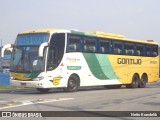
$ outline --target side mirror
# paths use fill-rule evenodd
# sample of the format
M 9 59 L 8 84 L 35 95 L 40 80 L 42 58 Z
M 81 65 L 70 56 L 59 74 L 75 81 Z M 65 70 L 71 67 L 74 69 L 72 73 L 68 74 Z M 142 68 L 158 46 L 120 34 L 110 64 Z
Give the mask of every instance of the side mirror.
M 8 44 L 4 46 L 3 47 L 1 52 L 1 56 L 4 57 L 4 54 L 5 50 L 10 50 L 12 53 L 13 44 Z
M 48 44 L 49 43 L 45 42 L 41 44 L 39 48 L 39 57 L 43 57 L 44 49 L 44 48 L 48 46 Z

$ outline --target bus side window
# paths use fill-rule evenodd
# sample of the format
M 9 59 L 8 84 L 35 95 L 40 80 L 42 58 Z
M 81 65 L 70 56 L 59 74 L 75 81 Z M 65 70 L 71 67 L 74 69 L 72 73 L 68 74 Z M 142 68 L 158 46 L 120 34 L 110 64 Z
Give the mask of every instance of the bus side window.
M 158 45 L 156 46 L 157 45 L 153 45 L 152 48 L 152 56 L 158 56 Z
M 115 41 L 113 47 L 113 53 L 116 54 L 122 54 L 123 53 L 123 49 L 122 44 L 123 46 L 122 42 L 119 42 Z
M 96 39 L 94 38 L 84 37 L 84 52 L 88 52 L 91 53 L 89 52 L 94 53 L 97 51 L 96 43 Z
M 137 44 L 136 47 L 136 55 L 141 56 L 145 55 L 144 54 L 144 46 L 142 45 Z
M 110 42 L 111 41 L 107 40 L 100 39 L 99 42 L 99 53 L 106 54 L 106 53 L 110 53 Z
M 80 52 L 81 50 L 81 38 L 78 36 L 76 36 L 72 35 L 74 36 L 69 36 L 68 38 L 67 51 L 68 52 Z
M 134 55 L 134 44 L 132 43 L 125 43 L 124 48 L 125 54 L 128 55 Z
M 151 56 L 151 46 L 150 45 L 146 45 L 145 49 L 146 47 L 146 56 Z

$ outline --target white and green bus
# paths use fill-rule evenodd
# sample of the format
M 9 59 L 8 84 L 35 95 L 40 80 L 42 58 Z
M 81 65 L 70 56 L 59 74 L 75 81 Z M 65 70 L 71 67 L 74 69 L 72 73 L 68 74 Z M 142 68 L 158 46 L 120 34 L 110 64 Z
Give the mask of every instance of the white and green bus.
M 8 49 L 12 52 L 12 59 L 10 71 L 11 77 L 11 82 L 13 86 L 18 86 L 30 88 L 36 88 L 41 92 L 48 92 L 49 89 L 54 88 L 64 88 L 65 91 L 75 91 L 81 86 L 104 86 L 107 88 L 119 88 L 123 85 L 126 85 L 127 88 L 144 88 L 147 82 L 154 82 L 158 80 L 159 74 L 159 65 L 158 48 L 158 44 L 153 41 L 146 41 L 129 39 L 122 35 L 95 31 L 96 32 L 81 32 L 74 30 L 48 29 L 42 29 L 40 30 L 32 30 L 24 32 L 19 33 L 14 44 L 9 44 L 4 46 L 2 51 L 2 55 L 4 55 L 4 51 Z

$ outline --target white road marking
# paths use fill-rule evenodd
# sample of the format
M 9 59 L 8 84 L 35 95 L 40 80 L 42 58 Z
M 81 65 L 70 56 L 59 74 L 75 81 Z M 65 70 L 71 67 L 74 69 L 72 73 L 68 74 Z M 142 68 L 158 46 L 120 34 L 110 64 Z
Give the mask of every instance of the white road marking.
M 60 98 L 56 99 L 47 99 L 49 100 L 45 99 L 44 101 L 32 101 L 28 100 L 20 101 L 22 103 L 17 105 L 13 105 L 2 107 L 0 109 L 1 110 L 11 108 L 24 106 L 29 105 L 39 104 L 44 103 L 54 102 L 61 101 L 65 101 L 75 99 L 73 98 Z

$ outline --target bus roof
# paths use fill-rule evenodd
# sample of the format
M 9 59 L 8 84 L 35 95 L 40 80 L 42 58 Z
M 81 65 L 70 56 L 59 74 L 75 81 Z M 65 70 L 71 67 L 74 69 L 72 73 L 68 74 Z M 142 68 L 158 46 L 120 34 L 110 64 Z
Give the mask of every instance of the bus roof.
M 54 29 L 50 28 L 52 29 L 40 29 L 30 30 L 18 33 L 20 34 L 24 34 L 35 33 L 51 33 L 61 31 L 66 31 L 63 29 Z
M 20 34 L 24 34 L 35 33 L 49 33 L 60 32 L 58 33 L 63 32 L 67 32 L 77 34 L 92 36 L 104 38 L 114 39 L 117 40 L 121 40 L 133 42 L 145 43 L 154 44 L 159 44 L 157 43 L 152 40 L 145 40 L 147 41 L 143 40 L 138 40 L 127 38 L 123 35 L 119 34 L 107 33 L 108 32 L 97 31 L 93 31 L 83 32 L 76 30 L 72 30 L 58 29 L 54 29 L 50 28 L 52 29 L 40 29 L 30 30 L 18 33 Z
M 119 40 L 121 40 L 133 42 L 147 43 L 152 44 L 159 44 L 157 43 L 153 40 L 145 40 L 147 41 L 143 40 L 139 40 L 133 39 L 128 38 L 123 35 L 119 34 L 108 33 L 99 31 L 90 31 L 86 33 L 91 34 L 95 34 L 97 37 L 108 38 Z

